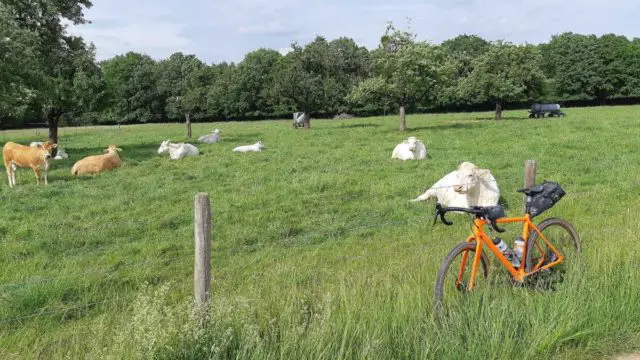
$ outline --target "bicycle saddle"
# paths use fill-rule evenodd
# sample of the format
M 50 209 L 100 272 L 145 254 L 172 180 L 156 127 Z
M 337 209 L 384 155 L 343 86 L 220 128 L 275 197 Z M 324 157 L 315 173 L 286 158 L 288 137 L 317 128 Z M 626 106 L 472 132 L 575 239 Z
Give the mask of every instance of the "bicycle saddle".
M 537 185 L 528 188 L 518 189 L 517 192 L 523 193 L 528 196 L 533 196 L 537 194 L 542 193 L 544 190 L 544 186 L 542 185 Z

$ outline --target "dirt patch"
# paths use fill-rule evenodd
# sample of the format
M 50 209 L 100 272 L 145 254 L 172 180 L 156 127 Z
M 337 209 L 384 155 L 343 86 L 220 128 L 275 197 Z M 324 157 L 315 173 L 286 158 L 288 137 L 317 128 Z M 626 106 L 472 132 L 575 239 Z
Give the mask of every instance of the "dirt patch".
M 616 357 L 615 360 L 640 360 L 640 353 L 632 353 L 634 354 L 629 354 Z

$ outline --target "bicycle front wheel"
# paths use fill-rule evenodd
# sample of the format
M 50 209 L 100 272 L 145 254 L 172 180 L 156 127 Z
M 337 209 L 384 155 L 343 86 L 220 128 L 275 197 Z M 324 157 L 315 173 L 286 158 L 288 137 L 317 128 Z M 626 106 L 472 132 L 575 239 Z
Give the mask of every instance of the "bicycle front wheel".
M 571 224 L 565 220 L 554 218 L 550 218 L 543 221 L 537 226 L 542 234 L 556 249 L 565 258 L 564 262 L 547 269 L 540 271 L 538 275 L 553 275 L 558 280 L 562 280 L 566 271 L 566 264 L 571 262 L 581 251 L 579 235 Z M 535 271 L 546 265 L 551 263 L 557 260 L 557 256 L 545 241 L 539 236 L 537 232 L 533 231 L 529 237 L 526 250 L 525 270 L 527 273 Z
M 470 282 L 474 259 L 476 252 L 476 242 L 466 242 L 458 245 L 450 251 L 443 261 L 437 274 L 435 292 L 434 308 L 436 316 L 440 316 L 444 313 L 450 313 L 455 312 L 455 308 L 463 305 L 462 302 L 464 297 L 470 290 Z M 485 253 L 482 252 L 474 283 L 474 288 L 480 285 L 488 278 L 489 266 L 489 261 Z

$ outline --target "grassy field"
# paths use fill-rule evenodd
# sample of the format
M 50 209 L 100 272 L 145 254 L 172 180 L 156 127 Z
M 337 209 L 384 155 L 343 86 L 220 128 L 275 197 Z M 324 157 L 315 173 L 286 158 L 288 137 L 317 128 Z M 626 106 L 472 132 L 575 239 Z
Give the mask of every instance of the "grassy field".
M 640 262 L 639 258 L 640 208 L 640 107 L 568 109 L 566 119 L 528 120 L 524 111 L 505 112 L 505 121 L 490 121 L 490 113 L 420 115 L 408 117 L 409 132 L 397 133 L 397 117 L 312 121 L 312 131 L 292 130 L 289 121 L 194 124 L 194 134 L 208 133 L 215 127 L 222 129 L 223 143 L 200 146 L 201 156 L 174 163 L 156 152 L 161 140 L 185 141 L 182 124 L 61 129 L 61 146 L 71 155 L 68 161 L 54 162 L 47 187 L 36 187 L 31 170 L 18 171 L 18 187 L 9 190 L 4 170 L 0 177 L 0 359 L 136 358 L 345 359 L 453 358 L 468 359 L 598 358 L 634 349 L 640 339 Z M 490 169 L 497 179 L 508 215 L 518 215 L 523 197 L 514 191 L 522 185 L 524 160 L 538 161 L 538 178 L 558 181 L 568 193 L 547 215 L 571 220 L 582 237 L 583 253 L 556 292 L 511 287 L 503 269 L 492 266 L 501 280 L 470 295 L 465 312 L 436 325 L 431 315 L 436 271 L 446 253 L 469 233 L 467 217 L 451 215 L 455 226 L 431 225 L 433 204 L 407 202 L 465 160 Z M 193 259 L 193 202 L 196 191 L 210 193 L 214 217 L 212 269 L 214 295 L 211 308 L 203 314 L 191 307 Z M 111 142 L 123 148 L 124 167 L 95 177 L 72 177 L 69 170 L 76 159 L 101 152 Z M 426 143 L 431 158 L 420 162 L 402 162 L 389 159 L 394 145 L 412 134 Z M 3 131 L 0 140 L 26 143 L 44 138 L 33 131 Z M 230 149 L 260 140 L 267 146 L 263 153 L 235 154 Z M 502 237 L 511 244 L 517 228 Z

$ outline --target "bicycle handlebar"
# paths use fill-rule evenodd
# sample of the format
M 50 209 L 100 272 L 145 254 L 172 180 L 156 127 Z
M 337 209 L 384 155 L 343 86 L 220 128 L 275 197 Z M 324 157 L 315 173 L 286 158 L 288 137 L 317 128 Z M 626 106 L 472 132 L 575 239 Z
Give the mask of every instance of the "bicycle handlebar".
M 491 226 L 495 231 L 500 233 L 505 232 L 505 229 L 501 228 L 496 224 L 495 220 L 488 219 L 487 214 L 487 208 L 481 207 L 464 208 L 458 207 L 442 207 L 440 203 L 436 203 L 435 209 L 434 224 L 436 223 L 439 215 L 441 220 L 444 224 L 449 226 L 454 224 L 445 218 L 445 213 L 452 211 L 463 212 L 472 214 L 479 218 L 483 218 L 488 221 Z

